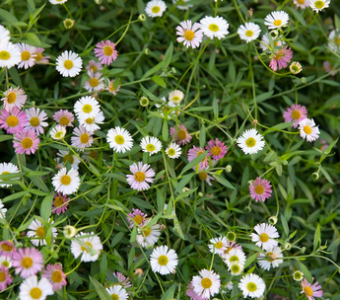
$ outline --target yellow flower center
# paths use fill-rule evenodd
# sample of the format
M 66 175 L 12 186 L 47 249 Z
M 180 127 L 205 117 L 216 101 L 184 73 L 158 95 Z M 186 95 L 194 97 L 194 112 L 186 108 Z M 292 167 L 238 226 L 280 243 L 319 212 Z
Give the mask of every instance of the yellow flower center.
M 36 234 L 39 238 L 41 238 L 45 237 L 46 233 L 44 227 L 39 227 L 38 229 L 37 227 Z
M 40 299 L 42 295 L 42 290 L 40 288 L 36 287 L 35 287 L 30 290 L 30 294 L 31 298 L 36 299 Z
M 198 173 L 200 174 L 198 175 L 200 180 L 202 181 L 206 180 L 208 176 L 207 172 L 200 172 L 202 173 Z
M 171 148 L 169 149 L 168 150 L 168 155 L 170 156 L 174 156 L 176 153 L 175 149 Z
M 154 150 L 156 149 L 155 146 L 153 144 L 147 144 L 146 146 L 146 150 L 150 152 L 156 151 Z
M 181 100 L 179 96 L 173 96 L 171 100 L 175 103 Z
M 7 244 L 3 244 L 2 243 L 1 248 L 4 252 L 9 252 L 13 250 L 13 247 Z M 9 172 L 8 172 L 4 172 L 0 175 L 9 174 Z
M 160 7 L 159 6 L 156 6 L 152 7 L 151 11 L 156 14 L 157 13 L 160 11 Z
M 194 32 L 195 31 L 190 30 L 186 30 L 184 34 L 184 38 L 189 41 L 192 41 L 193 40 L 195 35 Z
M 28 138 L 24 138 L 21 142 L 21 144 L 24 149 L 28 149 L 32 147 L 33 145 L 33 140 L 31 138 L 27 137 Z
M 311 287 L 307 286 L 304 288 L 304 293 L 305 291 L 306 296 L 312 296 L 313 295 L 313 291 Z
M 17 97 L 16 94 L 17 93 L 11 92 L 7 95 L 7 102 L 10 104 L 14 103 Z
M 215 24 L 210 24 L 208 28 L 209 28 L 210 31 L 217 32 L 219 31 L 219 26 Z
M 81 246 L 81 250 L 84 252 L 85 252 L 89 253 L 90 251 L 93 247 L 91 243 L 89 242 L 87 242 L 83 243 L 87 245 L 87 247 L 85 246 Z M 91 249 L 88 249 L 89 248 Z
M 30 124 L 32 127 L 36 127 L 40 125 L 40 121 L 38 117 L 32 117 L 30 120 Z
M 73 62 L 70 60 L 66 60 L 64 63 L 64 67 L 69 70 L 72 69 L 73 65 Z
M 340 45 L 340 37 L 339 36 L 335 38 L 334 41 L 335 44 Z
M 263 186 L 261 185 L 257 185 L 254 190 L 255 190 L 255 192 L 256 194 L 261 195 L 263 194 L 265 190 Z
M 113 294 L 110 296 L 112 300 L 119 300 L 119 296 L 117 294 Z
M 72 155 L 65 155 L 63 158 L 63 162 L 66 164 L 68 161 L 71 165 L 72 163 L 73 165 L 74 159 Z
M 110 46 L 105 46 L 103 49 L 103 53 L 107 56 L 111 56 L 113 53 L 113 48 Z
M 214 245 L 216 249 L 221 249 L 223 247 L 223 243 L 220 241 L 214 244 Z
M 292 67 L 291 65 L 291 69 L 295 72 L 296 72 L 300 71 L 299 67 L 297 65 L 293 65 Z
M 54 204 L 55 207 L 59 207 L 63 205 L 64 203 L 64 199 L 61 197 L 57 196 L 55 199 Z
M 60 270 L 57 270 L 53 272 L 51 278 L 52 281 L 56 283 L 60 283 L 62 280 L 62 275 Z
M 234 262 L 239 262 L 239 259 L 237 255 L 234 255 L 230 257 L 229 260 L 231 263 Z
M 88 113 L 92 112 L 92 108 L 93 109 L 91 105 L 89 104 L 85 104 L 82 109 L 84 113 Z
M 150 227 L 146 228 L 143 230 L 144 237 L 148 237 L 151 233 L 151 231 L 152 231 Z
M 144 172 L 140 171 L 138 171 L 135 175 L 135 177 L 134 175 L 136 181 L 141 182 L 143 182 L 145 180 L 145 176 L 146 177 Z
M 226 254 L 228 254 L 233 248 L 232 247 L 228 247 L 224 252 Z
M 123 136 L 121 135 L 117 135 L 115 138 L 115 142 L 119 145 L 120 145 L 124 144 L 125 140 Z
M 283 51 L 281 50 L 279 50 L 275 57 L 275 60 L 280 60 L 283 56 Z
M 57 139 L 59 139 L 63 137 L 64 133 L 61 131 L 57 131 L 59 132 L 56 132 L 54 137 Z
M 211 279 L 207 278 L 203 278 L 201 281 L 201 285 L 204 289 L 208 289 L 212 286 L 212 282 Z
M 36 61 L 40 61 L 43 57 L 44 56 L 40 53 L 35 53 L 36 55 L 35 59 Z
M 93 70 L 91 71 L 96 72 L 98 70 L 96 66 L 94 65 L 93 64 L 90 68 L 90 70 Z
M 59 124 L 63 126 L 67 126 L 70 122 L 69 118 L 65 116 L 61 117 L 59 120 Z
M 230 269 L 232 273 L 237 274 L 241 271 L 240 266 L 239 264 L 232 264 Z
M 181 128 L 178 132 L 177 136 L 179 140 L 183 140 L 186 139 L 186 131 L 182 129 Z
M 0 272 L 0 282 L 4 282 L 6 278 L 5 272 L 1 271 Z
M 19 124 L 19 120 L 16 116 L 12 115 L 10 116 L 6 119 L 7 126 L 8 125 L 10 127 L 15 127 Z
M 211 150 L 211 154 L 215 156 L 216 156 L 220 155 L 222 151 L 220 147 L 216 146 L 214 146 Z
M 29 257 L 24 257 L 21 262 L 21 265 L 22 267 L 27 269 L 32 267 L 33 263 L 33 260 Z
M 87 133 L 83 133 L 80 137 L 80 142 L 83 144 L 89 143 L 88 142 L 90 138 L 90 137 Z
M 303 129 L 306 134 L 310 135 L 312 132 L 312 128 L 310 126 L 306 125 L 306 127 L 305 125 Z
M 29 51 L 23 51 L 21 54 L 21 59 L 22 61 L 26 61 L 30 59 L 31 55 Z
M 299 110 L 294 110 L 291 115 L 292 118 L 296 120 L 300 118 L 301 116 L 301 114 Z
M 264 243 L 269 241 L 269 238 L 268 234 L 264 233 L 263 232 L 260 236 L 260 241 Z
M 252 30 L 247 30 L 245 33 L 246 36 L 248 37 L 252 37 L 254 33 Z
M 315 7 L 315 8 L 320 9 L 322 9 L 325 5 L 323 1 L 317 1 L 314 3 Z
M 99 83 L 99 80 L 96 78 L 91 78 L 89 81 L 90 86 L 93 87 L 97 87 Z
M 137 215 L 132 219 L 139 225 L 143 222 L 144 218 L 141 216 L 139 215 Z
M 159 255 L 158 261 L 159 265 L 164 266 L 166 266 L 168 264 L 168 260 L 169 261 L 167 256 L 163 255 L 161 255 L 160 257 Z
M 272 252 L 270 252 L 266 254 L 266 259 L 267 261 L 272 262 L 276 260 L 276 255 Z
M 2 51 L 0 51 L 0 59 L 2 60 L 6 60 L 10 59 L 11 56 L 9 52 L 4 50 Z
M 89 124 L 89 125 L 94 123 L 95 119 L 93 118 L 88 118 L 84 121 L 88 124 Z
M 255 292 L 257 289 L 257 285 L 253 282 L 249 282 L 247 285 L 247 287 L 248 291 L 253 292 Z
M 256 140 L 253 138 L 252 137 L 248 138 L 245 142 L 247 147 L 251 147 L 250 148 L 255 146 L 256 144 Z
M 71 182 L 71 177 L 68 175 L 63 175 L 60 180 L 61 184 L 64 185 L 69 185 Z
M 305 0 L 298 0 L 296 1 L 300 4 L 304 4 Z
M 8 268 L 9 268 L 9 262 L 7 261 L 3 261 L 2 264 L 4 266 Z M 0 281 L 1 281 L 1 280 L 0 279 Z
M 282 21 L 280 20 L 275 20 L 273 24 L 276 26 L 280 26 L 282 23 Z

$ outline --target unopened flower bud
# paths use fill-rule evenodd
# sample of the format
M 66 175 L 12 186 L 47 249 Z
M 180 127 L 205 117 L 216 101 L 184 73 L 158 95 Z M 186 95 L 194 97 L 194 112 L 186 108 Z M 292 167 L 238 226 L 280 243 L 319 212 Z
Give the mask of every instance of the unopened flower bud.
M 254 127 L 258 124 L 258 120 L 256 119 L 255 118 L 252 122 L 252 124 Z
M 143 96 L 144 97 L 141 97 L 139 102 L 142 107 L 147 107 L 149 104 L 149 99 L 147 97 Z
M 75 236 L 77 232 L 77 231 L 76 227 L 68 225 L 64 227 L 63 231 L 65 238 L 68 238 L 69 239 Z
M 144 54 L 147 55 L 151 54 L 150 53 L 150 49 L 149 48 L 145 48 L 144 50 Z
M 94 2 L 98 5 L 100 5 L 102 2 L 102 0 L 94 0 Z
M 252 210 L 250 206 L 247 206 L 243 209 L 247 212 L 251 212 Z
M 231 232 L 231 231 L 227 233 L 226 237 L 229 242 L 232 242 L 236 240 L 237 235 L 233 232 Z
M 205 195 L 201 192 L 199 192 L 198 195 L 199 197 L 203 197 Z
M 229 173 L 232 171 L 232 166 L 231 165 L 227 165 L 225 168 L 226 172 Z
M 278 30 L 272 30 L 270 33 L 270 37 L 271 35 L 272 39 L 276 39 L 277 38 L 279 34 Z
M 182 193 L 184 193 L 190 190 L 189 188 L 185 187 L 182 189 Z
M 141 268 L 137 268 L 134 273 L 136 275 L 139 277 L 141 277 L 142 276 L 144 272 Z
M 295 75 L 301 72 L 302 71 L 302 67 L 300 63 L 298 62 L 292 62 L 289 67 L 291 73 Z
M 318 180 L 319 178 L 319 173 L 318 172 L 314 172 L 313 174 L 312 172 L 312 177 L 314 180 Z
M 253 10 L 251 7 L 248 11 L 248 14 L 250 18 L 253 16 Z
M 142 22 L 146 21 L 146 16 L 143 14 L 141 14 L 138 16 L 138 20 Z
M 300 249 L 301 253 L 305 253 L 306 249 L 306 247 L 303 247 Z
M 276 216 L 271 216 L 268 220 L 268 221 L 271 225 L 275 225 L 277 223 L 278 219 Z
M 291 244 L 289 243 L 285 243 L 284 246 L 285 251 L 286 250 L 290 250 L 291 248 Z
M 301 78 L 301 83 L 305 84 L 306 82 L 307 84 L 307 79 L 304 77 Z

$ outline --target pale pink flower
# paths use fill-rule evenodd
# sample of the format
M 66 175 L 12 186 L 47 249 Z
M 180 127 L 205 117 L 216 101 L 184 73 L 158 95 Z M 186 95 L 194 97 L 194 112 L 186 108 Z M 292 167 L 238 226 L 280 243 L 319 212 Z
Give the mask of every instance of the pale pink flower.
M 209 172 L 202 171 L 204 172 L 200 172 L 198 175 L 198 176 L 201 181 L 205 181 L 210 187 L 212 185 L 211 180 L 214 180 L 214 178 L 207 173 Z
M 101 64 L 105 64 L 109 65 L 114 61 L 117 59 L 118 53 L 116 49 L 115 48 L 115 44 L 112 42 L 108 40 L 104 41 L 98 42 L 94 50 L 94 53 L 101 63 Z
M 57 264 L 49 264 L 47 265 L 45 270 L 42 271 L 42 277 L 47 279 L 52 285 L 53 291 L 57 291 L 62 289 L 62 287 L 67 285 L 66 276 L 62 269 L 62 265 L 59 263 L 55 263 Z
M 205 151 L 203 148 L 199 147 L 193 146 L 193 148 L 189 150 L 188 154 L 188 158 L 189 162 L 190 162 L 200 155 L 204 153 Z M 209 162 L 206 156 L 199 164 L 199 171 L 201 171 L 208 168 L 209 166 Z M 193 169 L 196 170 L 196 168 L 194 165 Z
M 43 267 L 44 260 L 42 255 L 39 251 L 32 247 L 33 248 L 19 248 L 13 255 L 13 260 L 12 265 L 15 269 L 15 274 L 19 274 L 23 278 L 27 278 L 38 273 Z
M 72 146 L 80 148 L 79 149 L 79 151 L 84 151 L 84 149 L 91 146 L 93 142 L 93 138 L 92 136 L 93 132 L 91 131 L 86 130 L 85 127 L 81 126 L 79 128 L 75 128 L 73 131 L 73 135 L 71 138 L 71 142 Z
M 287 49 L 287 47 L 285 47 L 281 49 L 277 51 L 277 52 L 271 60 L 270 65 L 269 65 L 272 70 L 275 71 L 279 70 L 283 68 L 287 67 L 287 65 L 291 60 L 293 56 L 293 52 L 291 49 Z
M 224 157 L 227 152 L 228 147 L 222 142 L 220 141 L 216 138 L 216 140 L 210 140 L 207 144 L 206 149 L 209 150 L 208 154 L 206 155 L 211 156 L 212 156 L 213 159 L 217 161 L 222 158 Z
M 118 272 L 113 272 L 113 276 L 116 277 L 120 285 L 122 285 L 123 288 L 126 289 L 131 287 L 131 284 L 128 277 L 124 276 L 122 273 Z
M 194 290 L 193 281 L 193 279 L 189 284 L 187 288 L 186 295 L 191 298 L 189 299 L 196 300 L 204 300 L 207 298 L 203 298 L 201 295 L 197 294 Z
M 36 134 L 34 129 L 26 129 L 22 131 L 15 134 L 13 141 L 13 145 L 15 149 L 15 152 L 21 154 L 25 153 L 27 155 L 34 154 L 38 148 L 39 146 L 40 140 Z
M 10 87 L 4 94 L 5 98 L 4 96 L 1 100 L 4 101 L 3 107 L 7 110 L 9 111 L 14 107 L 18 107 L 16 108 L 21 109 L 24 105 L 27 99 L 27 96 L 25 95 L 25 91 L 19 87 L 14 88 Z
M 146 220 L 147 214 L 143 213 L 142 211 L 138 209 L 132 208 L 132 212 L 131 212 L 127 215 L 129 216 L 127 219 L 130 224 L 130 226 L 128 227 L 133 228 L 135 225 L 136 222 L 140 227 L 144 226 Z
M 243 250 L 241 245 L 237 244 L 234 240 L 233 242 L 227 241 L 225 245 L 224 246 L 223 253 L 222 251 L 221 257 L 225 259 L 227 258 L 229 253 L 232 249 L 236 249 Z
M 283 115 L 285 122 L 290 122 L 294 121 L 292 127 L 297 128 L 300 121 L 301 121 L 307 118 L 308 111 L 307 110 L 305 106 L 302 106 L 298 104 L 294 104 L 286 110 Z
M 17 67 L 19 68 L 23 68 L 27 69 L 35 65 L 36 50 L 37 48 L 33 46 L 23 43 L 19 43 L 15 45 L 18 47 L 21 54 L 21 61 L 18 65 Z
M 93 60 L 90 60 L 86 67 L 87 72 L 88 71 L 97 72 L 101 70 L 102 70 L 102 66 L 101 63 Z
M 323 293 L 321 285 L 320 286 L 318 282 L 315 282 L 313 285 L 306 280 L 306 278 L 304 278 L 304 279 L 301 283 L 302 289 L 301 294 L 304 293 L 309 300 L 314 300 L 315 298 L 313 297 L 317 297 L 318 298 L 323 296 Z
M 85 82 L 84 88 L 89 91 L 100 91 L 104 89 L 104 80 L 101 73 L 98 72 L 94 73 L 93 71 L 89 71 L 88 74 L 90 78 Z
M 7 286 L 8 286 L 12 283 L 13 279 L 11 275 L 10 274 L 9 269 L 3 265 L 0 265 L 0 292 L 7 288 Z
M 193 25 L 191 20 L 186 20 L 188 21 L 184 21 L 180 22 L 180 25 L 176 27 L 176 33 L 178 37 L 177 40 L 179 43 L 183 42 L 184 46 L 189 47 L 195 48 L 199 47 L 200 43 L 202 42 L 203 34 L 201 27 L 199 23 L 194 23 Z
M 74 115 L 70 112 L 67 110 L 60 110 L 53 115 L 53 119 L 60 125 L 65 127 L 70 126 L 68 127 L 73 127 L 72 121 L 73 123 L 74 119 Z
M 271 185 L 269 181 L 265 179 L 261 179 L 260 177 L 256 177 L 258 178 L 250 184 L 249 189 L 251 198 L 256 200 L 256 202 L 261 201 L 263 202 L 271 196 L 272 192 Z
M 183 125 L 179 125 L 177 129 L 174 127 L 170 127 L 170 134 L 174 141 L 178 144 L 182 146 L 183 146 L 191 141 L 192 137 L 188 132 L 185 126 Z
M 138 162 L 138 164 L 135 163 L 130 166 L 130 171 L 131 171 L 133 175 L 126 175 L 127 181 L 131 187 L 133 189 L 139 191 L 146 190 L 150 188 L 149 184 L 147 183 L 152 183 L 154 180 L 155 173 L 153 169 L 147 164 L 143 164 L 143 162 Z
M 15 252 L 15 247 L 13 243 L 14 242 L 8 241 L 1 241 L 0 244 L 0 256 L 11 257 L 12 257 L 14 250 Z
M 27 118 L 26 114 L 22 111 L 20 111 L 17 107 L 13 107 L 10 112 L 4 108 L 1 112 L 0 119 L 1 128 L 5 129 L 8 134 L 13 134 L 22 131 L 24 127 L 27 123 Z
M 52 209 L 52 213 L 56 213 L 58 215 L 67 211 L 70 199 L 70 198 L 60 192 L 56 193 L 58 194 L 54 194 L 54 197 Z
M 323 63 L 323 67 L 325 71 L 331 74 L 331 76 L 335 76 L 338 73 L 335 69 L 334 71 L 334 66 L 328 61 L 324 61 Z
M 28 123 L 26 124 L 25 129 L 33 129 L 38 135 L 44 133 L 44 127 L 48 126 L 48 123 L 44 121 L 47 119 L 47 115 L 44 110 L 39 111 L 41 110 L 38 108 L 34 108 L 34 107 L 27 110 L 25 110 L 26 115 L 28 119 Z
M 36 55 L 35 58 L 35 63 L 38 64 L 44 64 L 49 62 L 49 60 L 50 56 L 43 56 L 43 52 L 46 49 L 38 47 L 40 48 L 36 48 L 35 55 Z

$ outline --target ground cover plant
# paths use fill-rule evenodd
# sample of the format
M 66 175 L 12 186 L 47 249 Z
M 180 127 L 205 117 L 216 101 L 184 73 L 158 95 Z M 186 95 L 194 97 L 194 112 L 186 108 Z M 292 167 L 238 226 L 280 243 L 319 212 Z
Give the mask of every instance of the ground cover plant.
M 48 0 L 4 0 L 0 5 L 0 94 L 0 299 L 38 300 L 81 299 L 119 300 L 130 299 L 282 299 L 340 299 L 339 255 L 340 233 L 339 153 L 340 59 L 340 6 L 337 0 L 258 0 L 252 1 L 162 0 Z

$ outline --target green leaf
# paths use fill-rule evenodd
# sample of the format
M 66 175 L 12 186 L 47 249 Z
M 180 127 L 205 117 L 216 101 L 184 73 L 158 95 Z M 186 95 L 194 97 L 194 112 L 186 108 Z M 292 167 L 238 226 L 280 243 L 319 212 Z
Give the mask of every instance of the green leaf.
M 176 290 L 176 286 L 174 283 L 162 296 L 160 300 L 169 300 L 174 298 L 175 288 Z
M 243 267 L 247 268 L 251 263 L 257 259 L 258 255 L 258 253 L 256 253 L 250 256 L 246 259 L 245 266 Z
M 281 222 L 283 226 L 286 236 L 289 236 L 289 227 L 287 222 L 283 214 L 281 212 Z
M 153 81 L 160 86 L 164 88 L 166 88 L 166 84 L 164 80 L 159 76 L 158 75 L 154 75 L 152 78 Z
M 0 142 L 2 142 L 8 140 L 12 140 L 13 138 L 13 136 L 11 135 L 0 135 Z
M 92 284 L 100 299 L 101 300 L 112 300 L 109 294 L 100 282 L 94 278 L 90 276 L 90 280 Z
M 221 175 L 219 175 L 213 174 L 213 177 L 220 183 L 226 187 L 230 189 L 234 190 L 235 188 L 230 182 Z
M 216 93 L 214 93 L 213 102 L 213 108 L 214 118 L 217 119 L 219 114 L 219 109 L 217 100 Z
M 206 141 L 206 132 L 204 124 L 202 124 L 200 131 L 199 137 L 200 147 L 204 148 Z
M 168 141 L 169 135 L 168 123 L 167 120 L 165 120 L 163 121 L 162 132 L 162 137 L 164 141 Z
M 313 281 L 312 276 L 309 270 L 303 263 L 299 261 L 300 268 L 302 272 L 303 273 L 305 278 L 310 282 L 312 282 Z
M 163 68 L 166 69 L 169 65 L 171 63 L 173 52 L 173 43 L 171 42 L 165 54 L 163 62 Z
M 205 151 L 205 152 L 201 154 L 186 165 L 183 169 L 180 175 L 181 175 L 187 171 L 200 163 L 207 155 L 208 151 Z
M 5 10 L 1 9 L 0 10 L 0 15 L 4 20 L 8 22 L 12 25 L 13 25 L 18 22 L 17 18 L 9 12 Z
M 51 211 L 53 199 L 53 193 L 52 193 L 48 195 L 43 199 L 43 200 L 40 207 L 40 215 L 43 219 L 47 221 L 51 214 Z
M 313 253 L 317 249 L 320 244 L 321 246 L 321 235 L 320 224 L 318 224 L 315 231 L 314 235 L 313 248 Z

